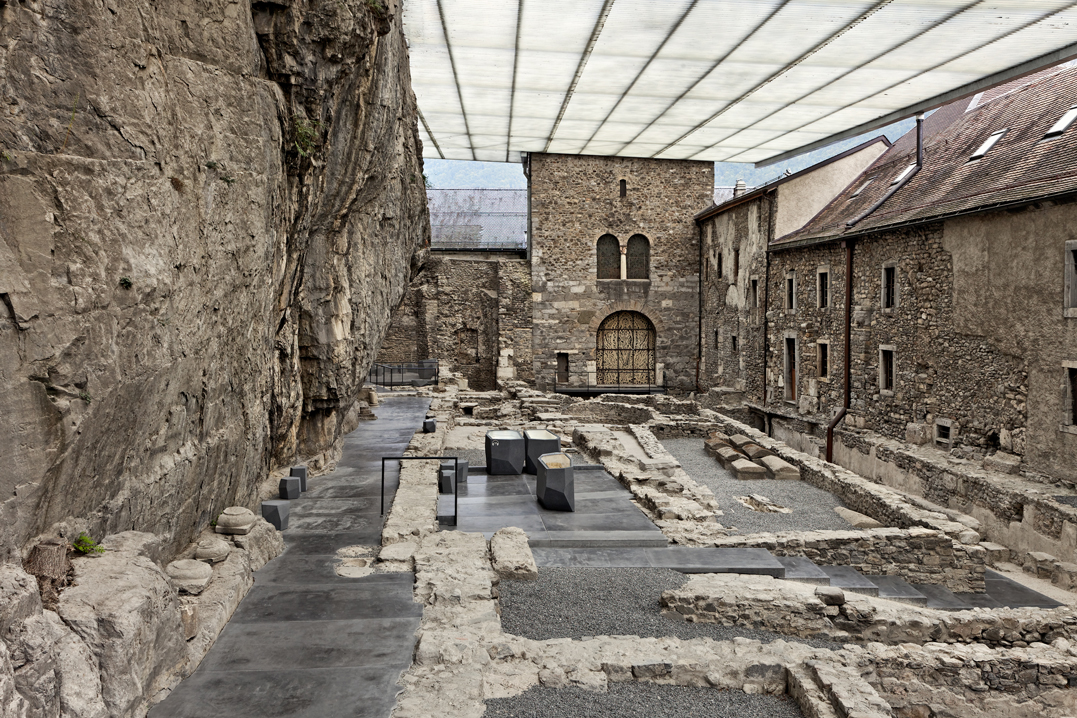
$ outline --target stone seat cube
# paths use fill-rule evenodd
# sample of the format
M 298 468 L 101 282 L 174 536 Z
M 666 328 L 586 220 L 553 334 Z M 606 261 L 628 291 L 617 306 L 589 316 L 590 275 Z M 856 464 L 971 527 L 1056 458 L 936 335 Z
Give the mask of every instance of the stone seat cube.
M 299 498 L 301 491 L 301 481 L 300 477 L 294 476 L 289 476 L 281 479 L 279 485 L 279 489 L 280 499 L 285 500 L 290 500 Z
M 570 457 L 566 454 L 560 452 L 541 455 L 537 458 L 538 468 L 537 474 L 536 495 L 539 502 L 543 507 L 550 510 L 574 512 L 575 501 L 574 490 L 574 473 Z
M 525 441 L 523 435 L 513 430 L 494 430 L 486 433 L 485 440 L 485 454 L 487 465 L 487 475 L 519 475 L 523 472 L 525 461 Z
M 290 476 L 300 478 L 300 488 L 301 492 L 306 492 L 308 488 L 308 468 L 305 466 L 293 466 L 290 471 Z
M 559 453 L 561 448 L 559 437 L 546 430 L 528 430 L 523 432 L 525 441 L 525 473 L 532 474 L 538 474 L 538 465 L 537 460 L 539 456 L 552 453 Z
M 732 462 L 731 470 L 737 479 L 742 480 L 766 479 L 766 472 L 763 467 L 745 458 L 741 458 Z
M 273 500 L 262 502 L 261 507 L 262 517 L 278 529 L 282 531 L 288 529 L 288 523 L 290 507 L 290 502 L 285 500 Z
M 428 418 L 423 421 L 422 428 L 423 433 L 436 433 L 436 418 Z

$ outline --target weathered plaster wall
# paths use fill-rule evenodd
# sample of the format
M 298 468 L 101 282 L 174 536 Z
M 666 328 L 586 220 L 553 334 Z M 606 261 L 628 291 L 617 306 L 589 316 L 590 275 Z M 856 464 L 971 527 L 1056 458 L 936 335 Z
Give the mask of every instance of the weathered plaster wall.
M 154 532 L 182 547 L 228 505 L 251 503 L 269 468 L 303 457 L 332 456 L 393 307 L 406 288 L 411 254 L 429 234 L 415 107 L 397 4 L 385 11 L 360 0 L 254 3 L 228 1 L 149 3 L 134 0 L 0 3 L 0 9 L 0 279 L 0 543 L 0 557 L 11 559 L 28 539 L 62 521 L 100 535 L 131 529 Z
M 466 255 L 434 253 L 410 285 L 406 298 L 393 313 L 389 329 L 378 353 L 379 362 L 410 362 L 430 358 L 442 360 L 442 366 L 461 373 L 468 381 L 470 388 L 482 391 L 494 389 L 498 378 L 532 381 L 531 292 L 530 263 L 519 259 L 494 260 Z
M 672 388 L 694 390 L 698 321 L 698 231 L 691 218 L 694 212 L 710 203 L 713 192 L 713 163 L 537 154 L 531 156 L 534 377 L 539 387 L 552 387 L 558 352 L 568 353 L 571 381 L 587 382 L 587 362 L 595 362 L 596 332 L 602 319 L 617 310 L 641 311 L 655 324 L 657 337 L 656 363 L 664 364 L 666 378 Z M 650 242 L 650 280 L 597 280 L 596 241 L 605 233 L 613 234 L 624 248 L 632 234 L 643 234 Z M 627 180 L 627 197 L 619 197 L 619 180 Z

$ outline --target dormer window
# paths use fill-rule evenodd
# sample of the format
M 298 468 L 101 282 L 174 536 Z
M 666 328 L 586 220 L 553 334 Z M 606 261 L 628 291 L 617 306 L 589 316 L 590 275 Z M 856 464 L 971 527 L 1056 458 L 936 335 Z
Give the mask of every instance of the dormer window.
M 891 183 L 891 185 L 896 185 L 904 180 L 917 166 L 915 163 L 912 163 L 901 172 Z
M 980 147 L 972 154 L 969 160 L 970 162 L 979 160 L 983 158 L 1008 131 L 1008 128 L 994 133 L 982 143 Z
M 1077 105 L 1074 105 L 1058 120 L 1044 136 L 1045 140 L 1055 138 L 1065 133 L 1077 118 Z

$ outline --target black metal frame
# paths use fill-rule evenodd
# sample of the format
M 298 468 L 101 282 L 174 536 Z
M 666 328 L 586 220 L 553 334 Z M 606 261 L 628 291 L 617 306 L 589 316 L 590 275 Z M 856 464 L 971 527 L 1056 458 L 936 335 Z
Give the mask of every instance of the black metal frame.
M 451 456 L 401 456 L 397 457 L 381 457 L 381 515 L 384 516 L 385 512 L 384 502 L 385 488 L 385 465 L 386 461 L 426 460 L 433 460 L 446 461 L 451 459 L 454 463 L 454 481 L 453 485 L 454 491 L 454 505 L 453 526 L 458 525 L 459 469 L 459 458 Z
M 440 380 L 440 363 L 435 360 L 425 360 L 432 361 L 432 365 L 419 362 L 377 363 L 373 364 L 368 374 L 367 383 L 374 385 L 389 387 L 411 385 L 413 378 L 407 378 L 407 374 L 412 374 L 419 380 L 425 381 L 429 379 L 435 386 Z M 433 368 L 433 375 L 427 379 L 422 378 L 422 374 Z

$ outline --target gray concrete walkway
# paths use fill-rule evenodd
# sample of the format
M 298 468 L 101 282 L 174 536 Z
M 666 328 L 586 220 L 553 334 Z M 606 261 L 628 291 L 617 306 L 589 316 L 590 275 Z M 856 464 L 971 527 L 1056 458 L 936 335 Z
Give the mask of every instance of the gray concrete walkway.
M 342 459 L 334 473 L 310 479 L 308 491 L 292 503 L 290 526 L 284 533 L 286 551 L 255 574 L 256 583 L 197 670 L 150 712 L 150 718 L 271 718 L 348 718 L 387 717 L 395 704 L 399 676 L 410 664 L 423 606 L 413 601 L 413 573 L 379 574 L 357 579 L 337 577 L 333 569 L 336 550 L 349 545 L 380 545 L 380 456 L 400 456 L 425 416 L 430 399 L 393 396 L 376 408 L 377 421 L 365 422 L 345 439 Z M 386 507 L 390 506 L 397 485 L 398 469 L 386 473 Z

